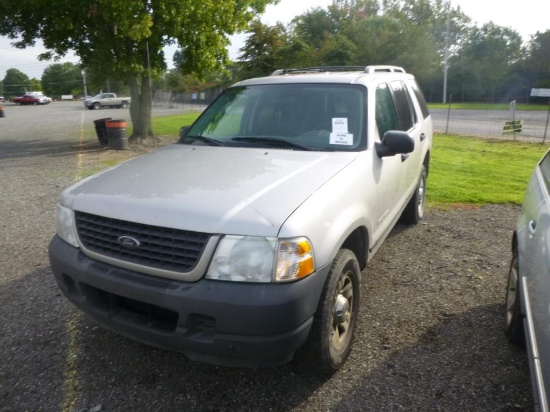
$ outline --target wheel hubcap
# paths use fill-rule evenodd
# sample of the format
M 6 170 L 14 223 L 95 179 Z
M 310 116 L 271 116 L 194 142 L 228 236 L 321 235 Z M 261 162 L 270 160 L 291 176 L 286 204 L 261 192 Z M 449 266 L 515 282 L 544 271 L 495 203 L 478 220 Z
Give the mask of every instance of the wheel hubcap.
M 340 349 L 344 348 L 351 337 L 351 326 L 353 315 L 353 283 L 351 277 L 348 275 L 344 275 L 339 284 L 338 293 L 335 298 L 333 314 L 333 329 L 332 338 L 333 344 L 336 349 Z
M 510 267 L 510 271 L 508 279 L 507 291 L 506 306 L 506 320 L 508 326 L 511 323 L 513 318 L 517 300 L 517 290 L 518 281 L 517 260 L 515 260 Z
M 418 190 L 418 215 L 419 217 L 423 217 L 424 210 L 425 194 L 425 180 L 423 176 L 420 180 Z

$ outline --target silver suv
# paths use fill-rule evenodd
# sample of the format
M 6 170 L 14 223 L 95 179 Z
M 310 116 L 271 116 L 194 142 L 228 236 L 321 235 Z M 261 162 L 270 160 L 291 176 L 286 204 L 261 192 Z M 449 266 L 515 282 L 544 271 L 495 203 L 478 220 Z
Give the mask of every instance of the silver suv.
M 423 216 L 432 138 L 431 118 L 421 92 L 413 76 L 394 66 L 367 66 L 281 70 L 268 77 L 243 81 L 225 90 L 190 127 L 183 128 L 179 142 L 87 179 L 62 192 L 57 209 L 57 233 L 49 247 L 51 264 L 59 286 L 69 300 L 106 327 L 140 341 L 185 353 L 191 359 L 232 366 L 271 366 L 288 362 L 300 347 L 302 356 L 323 373 L 338 371 L 350 352 L 359 311 L 361 272 L 400 217 L 406 222 L 417 223 Z

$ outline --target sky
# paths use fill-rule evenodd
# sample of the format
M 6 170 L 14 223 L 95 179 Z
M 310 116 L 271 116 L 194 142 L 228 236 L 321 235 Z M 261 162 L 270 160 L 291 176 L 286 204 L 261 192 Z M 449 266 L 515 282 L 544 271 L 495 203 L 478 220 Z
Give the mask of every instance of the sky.
M 543 9 L 543 0 L 524 0 L 520 2 L 516 0 L 450 0 L 453 7 L 457 6 L 479 26 L 491 21 L 498 25 L 511 28 L 517 31 L 522 37 L 525 42 L 538 31 L 543 32 L 550 29 L 550 19 L 547 11 Z M 40 62 L 36 56 L 46 50 L 40 46 L 21 50 L 10 46 L 11 41 L 7 38 L 0 36 L 0 80 L 5 77 L 5 72 L 11 68 L 16 68 L 24 73 L 30 78 L 40 79 L 45 68 L 56 62 L 50 61 Z M 274 24 L 279 21 L 285 24 L 289 23 L 294 17 L 316 7 L 326 8 L 333 0 L 281 0 L 276 6 L 268 6 L 261 20 L 266 24 Z M 243 45 L 246 37 L 243 33 L 232 37 L 232 45 L 229 50 L 230 57 L 235 60 L 239 54 L 239 50 Z M 173 52 L 177 49 L 173 48 L 165 50 L 169 66 L 171 64 Z M 78 63 L 78 57 L 71 55 L 59 61 L 61 63 L 69 61 L 74 63 Z

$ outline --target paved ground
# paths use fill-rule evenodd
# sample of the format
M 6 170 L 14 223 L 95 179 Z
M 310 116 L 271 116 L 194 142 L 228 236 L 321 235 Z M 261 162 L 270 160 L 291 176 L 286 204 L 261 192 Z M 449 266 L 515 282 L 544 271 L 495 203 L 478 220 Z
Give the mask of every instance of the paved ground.
M 154 349 L 101 329 L 66 302 L 55 283 L 47 261 L 47 245 L 54 233 L 54 208 L 60 191 L 86 174 L 96 161 L 101 164 L 117 156 L 97 146 L 91 119 L 111 116 L 111 111 L 84 111 L 71 102 L 41 107 L 9 107 L 0 123 L 0 411 L 253 411 L 262 410 L 285 411 L 530 411 L 531 395 L 525 352 L 508 344 L 502 333 L 504 292 L 509 254 L 509 238 L 519 211 L 518 207 L 496 206 L 478 209 L 429 210 L 425 222 L 415 227 L 400 226 L 394 230 L 364 274 L 361 318 L 352 355 L 345 367 L 331 378 L 323 378 L 306 372 L 298 360 L 277 369 L 247 370 L 218 368 L 189 361 L 180 354 Z M 114 109 L 115 117 L 124 112 Z

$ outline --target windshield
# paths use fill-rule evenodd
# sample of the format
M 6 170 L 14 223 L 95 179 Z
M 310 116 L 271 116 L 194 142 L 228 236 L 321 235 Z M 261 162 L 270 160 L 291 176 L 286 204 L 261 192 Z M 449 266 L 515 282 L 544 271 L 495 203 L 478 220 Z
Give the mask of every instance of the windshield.
M 251 146 L 288 148 L 294 150 L 336 150 L 351 151 L 360 149 L 365 145 L 363 136 L 365 105 L 365 89 L 360 86 L 325 84 L 278 84 L 276 85 L 261 85 L 229 88 L 201 115 L 182 138 L 181 143 L 194 144 L 214 144 L 236 146 Z

